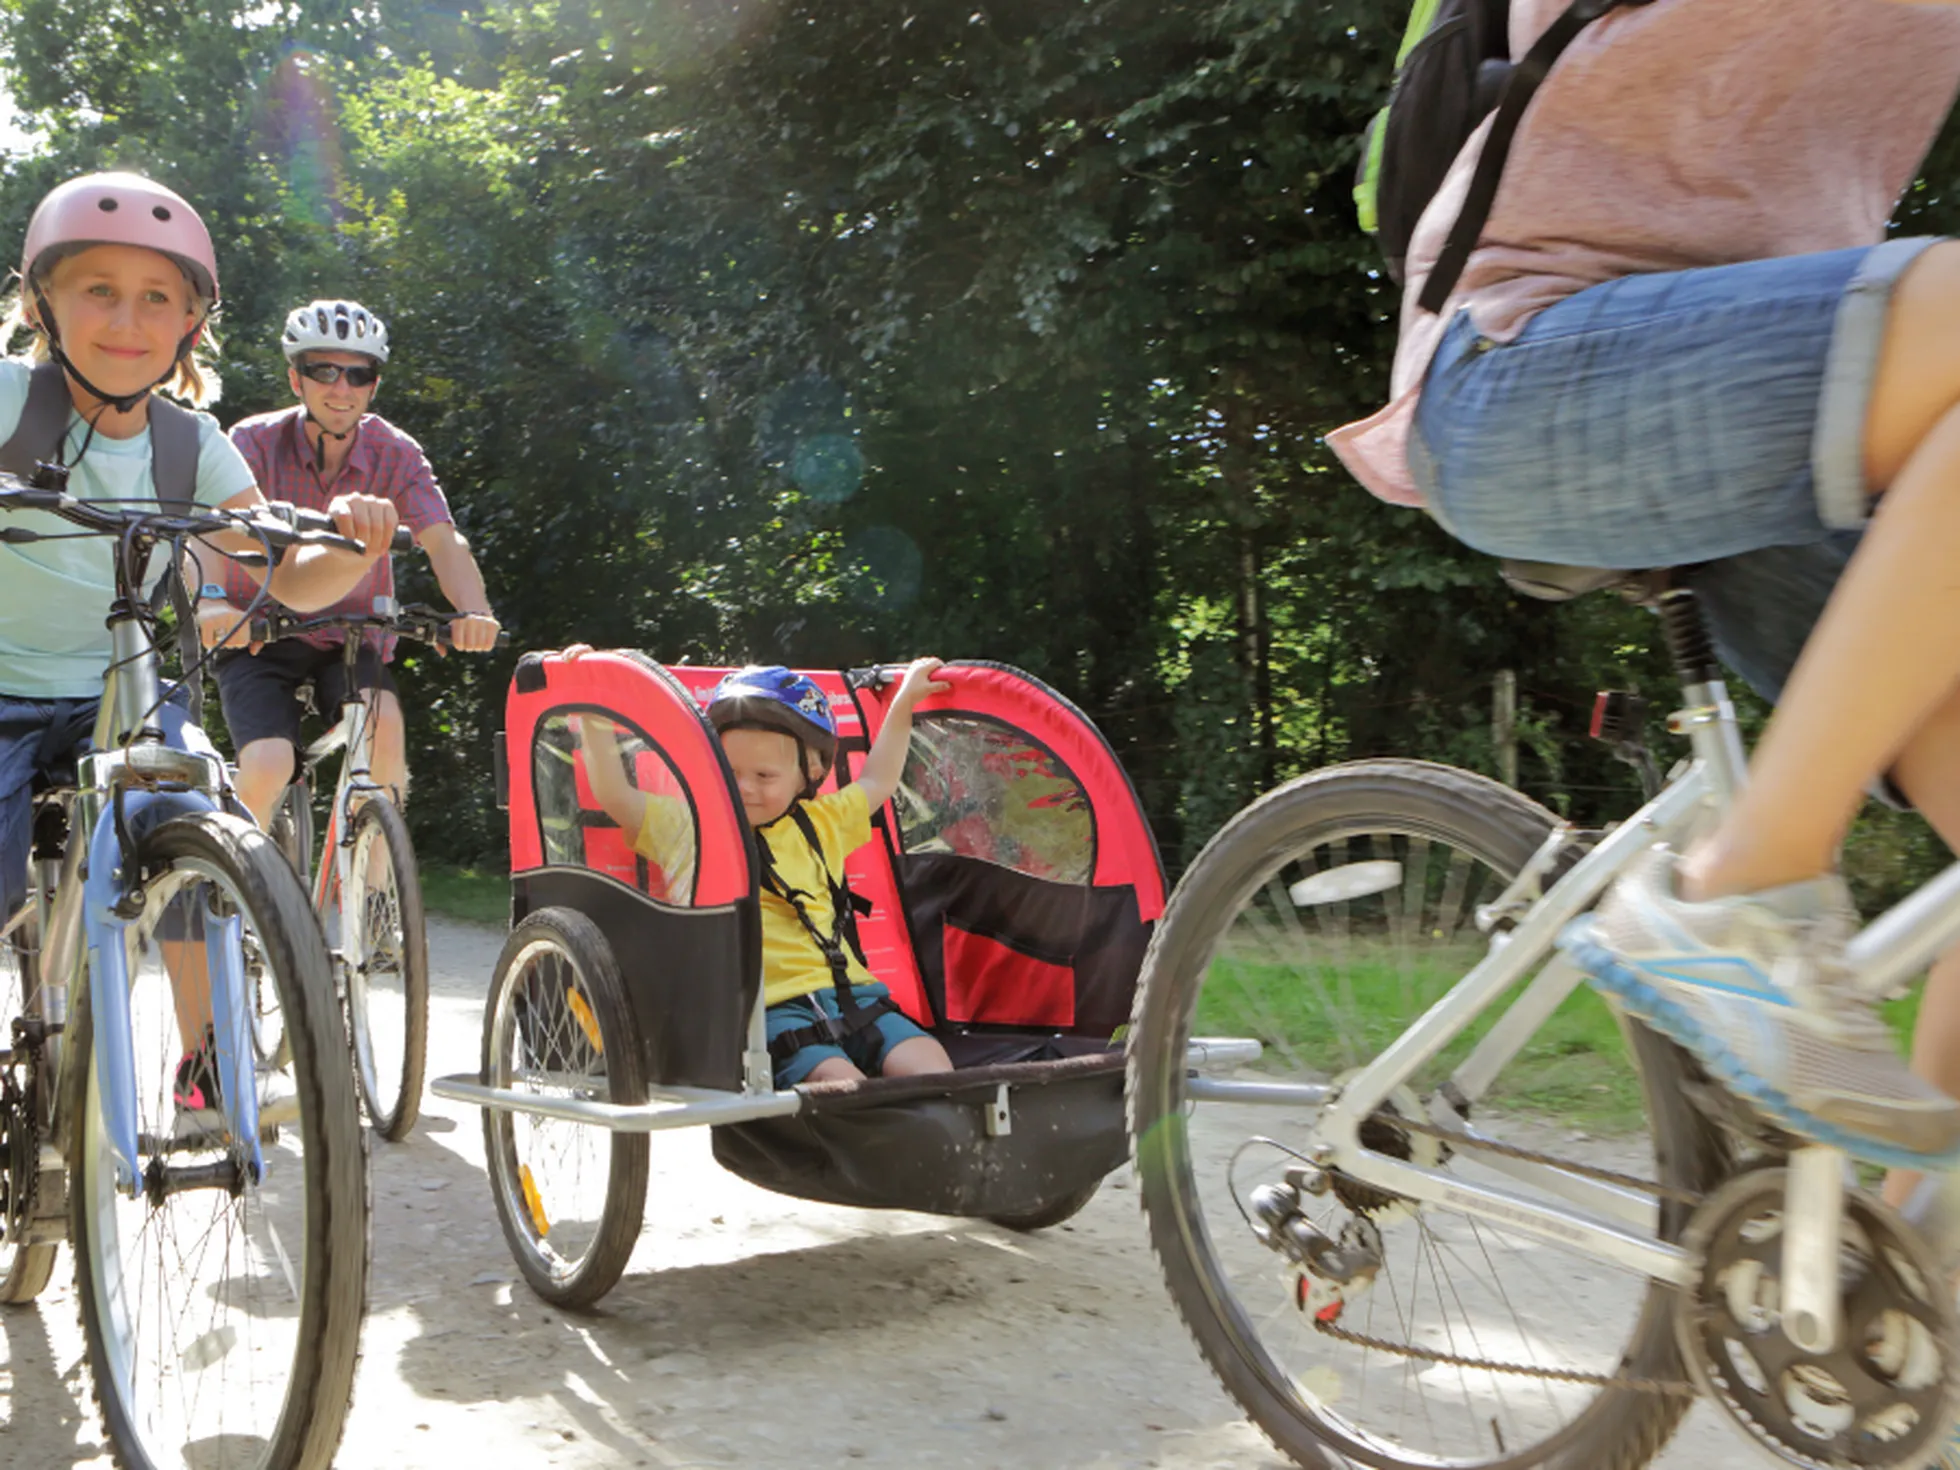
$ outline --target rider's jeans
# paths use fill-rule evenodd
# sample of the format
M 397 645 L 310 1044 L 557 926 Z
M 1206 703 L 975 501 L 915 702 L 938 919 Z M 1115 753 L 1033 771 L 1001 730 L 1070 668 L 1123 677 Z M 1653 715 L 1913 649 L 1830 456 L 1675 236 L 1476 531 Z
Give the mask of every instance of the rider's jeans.
M 1721 652 L 1753 685 L 1774 698 L 1856 543 L 1869 508 L 1862 472 L 1862 432 L 1892 288 L 1931 240 L 1910 238 L 1866 248 L 1627 277 L 1588 288 L 1540 312 L 1507 344 L 1482 337 L 1467 311 L 1454 319 L 1424 381 L 1409 451 L 1412 473 L 1439 520 L 1461 541 L 1496 556 L 1600 567 L 1693 567 L 1688 580 L 1702 595 Z
M 88 749 L 98 703 L 96 699 L 31 700 L 0 695 L 0 916 L 11 916 L 26 896 L 32 833 L 33 782 L 37 775 L 48 775 L 71 763 Z M 201 729 L 190 723 L 187 713 L 175 702 L 164 704 L 157 714 L 167 742 L 179 749 L 214 750 Z

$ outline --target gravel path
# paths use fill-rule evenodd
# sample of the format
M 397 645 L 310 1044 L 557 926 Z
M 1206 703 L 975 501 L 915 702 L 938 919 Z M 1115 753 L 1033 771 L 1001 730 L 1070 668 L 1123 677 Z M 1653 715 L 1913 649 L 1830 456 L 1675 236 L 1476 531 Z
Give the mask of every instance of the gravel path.
M 375 1145 L 374 1279 L 363 1366 L 340 1464 L 349 1467 L 720 1467 L 785 1465 L 1113 1470 L 1120 1468 L 1279 1470 L 1283 1462 L 1237 1414 L 1191 1347 L 1161 1284 L 1125 1170 L 1068 1226 L 1024 1237 L 982 1223 L 813 1205 L 753 1189 L 712 1163 L 705 1131 L 655 1136 L 646 1228 L 625 1278 L 591 1317 L 570 1317 L 542 1304 L 522 1284 L 504 1246 L 486 1184 L 476 1110 L 427 1098 L 420 1127 L 405 1145 Z M 82 1373 L 79 1328 L 65 1271 L 36 1308 L 0 1313 L 0 1466 L 28 1470 L 108 1467 Z M 438 919 L 429 933 L 435 985 L 430 1074 L 475 1070 L 483 995 L 502 935 Z M 1742 1463 L 1748 1452 L 1707 1408 L 1698 1408 L 1657 1467 L 1688 1470 Z

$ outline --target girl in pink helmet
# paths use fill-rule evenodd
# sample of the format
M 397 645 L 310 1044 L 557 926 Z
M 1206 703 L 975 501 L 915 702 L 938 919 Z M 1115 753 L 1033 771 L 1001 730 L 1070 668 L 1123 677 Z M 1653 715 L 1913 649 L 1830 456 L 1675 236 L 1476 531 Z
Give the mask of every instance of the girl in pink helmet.
M 246 509 L 263 500 L 247 464 L 208 414 L 188 412 L 154 396 L 162 387 L 198 405 L 216 396 L 216 381 L 194 356 L 220 298 L 212 239 L 195 210 L 175 192 L 135 174 L 106 173 L 75 178 L 52 190 L 28 225 L 8 343 L 24 328 L 34 337 L 29 359 L 0 359 L 0 469 L 26 478 L 43 465 L 65 471 L 69 493 L 95 500 L 187 499 L 206 507 Z M 0 524 L 40 531 L 52 539 L 0 544 L 0 919 L 13 913 L 25 895 L 33 778 L 71 760 L 89 733 L 111 652 L 104 618 L 114 592 L 113 548 L 102 538 L 73 538 L 66 523 L 38 512 L 6 512 Z M 361 553 L 314 546 L 288 555 L 269 577 L 274 594 L 290 606 L 311 610 L 339 598 L 389 549 L 396 517 L 391 502 L 347 495 L 328 507 L 342 533 L 367 548 Z M 198 1081 L 195 1003 L 186 1012 L 190 1055 L 180 1073 L 180 1101 L 199 1107 L 211 1101 Z M 161 720 L 173 744 L 202 741 L 181 710 L 167 707 Z M 243 536 L 202 556 L 213 572 L 223 552 L 257 549 Z

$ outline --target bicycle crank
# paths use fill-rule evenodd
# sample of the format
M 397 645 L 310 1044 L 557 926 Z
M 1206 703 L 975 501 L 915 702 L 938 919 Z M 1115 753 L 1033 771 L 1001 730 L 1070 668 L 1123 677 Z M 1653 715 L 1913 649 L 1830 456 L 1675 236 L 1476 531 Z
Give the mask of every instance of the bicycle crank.
M 1783 1319 L 1786 1169 L 1765 1167 L 1733 1178 L 1707 1197 L 1691 1216 L 1683 1243 L 1698 1264 L 1697 1277 L 1677 1297 L 1675 1329 L 1691 1378 L 1749 1438 L 1790 1464 L 1817 1469 L 1903 1470 L 1928 1464 L 1952 1434 L 1960 1380 L 1960 1324 L 1952 1290 L 1930 1249 L 1894 1212 L 1862 1192 L 1845 1191 L 1837 1276 L 1842 1326 L 1824 1350 L 1806 1352 Z

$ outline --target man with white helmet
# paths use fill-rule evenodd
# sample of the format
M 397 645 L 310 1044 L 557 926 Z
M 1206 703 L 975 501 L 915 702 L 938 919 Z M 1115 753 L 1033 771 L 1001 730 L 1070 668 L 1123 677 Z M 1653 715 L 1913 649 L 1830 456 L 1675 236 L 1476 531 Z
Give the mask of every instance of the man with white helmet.
M 245 419 L 230 434 L 269 497 L 313 507 L 354 490 L 391 501 L 431 562 L 438 585 L 458 614 L 449 627 L 455 648 L 478 653 L 493 648 L 498 630 L 475 558 L 455 525 L 427 458 L 415 440 L 368 410 L 390 351 L 386 325 L 356 301 L 317 300 L 291 312 L 281 335 L 295 407 Z M 263 826 L 267 826 L 295 770 L 301 713 L 294 690 L 312 679 L 321 710 L 336 710 L 341 699 L 341 636 L 332 632 L 250 647 L 238 617 L 257 591 L 240 571 L 230 571 L 224 583 L 204 586 L 198 618 L 206 644 L 231 643 L 216 659 L 220 696 L 238 756 L 238 793 Z M 405 793 L 406 761 L 401 711 L 387 667 L 393 644 L 371 633 L 358 661 L 358 686 L 378 691 L 372 770 L 377 780 Z M 391 563 L 385 556 L 329 613 L 368 614 L 377 598 L 395 595 Z

